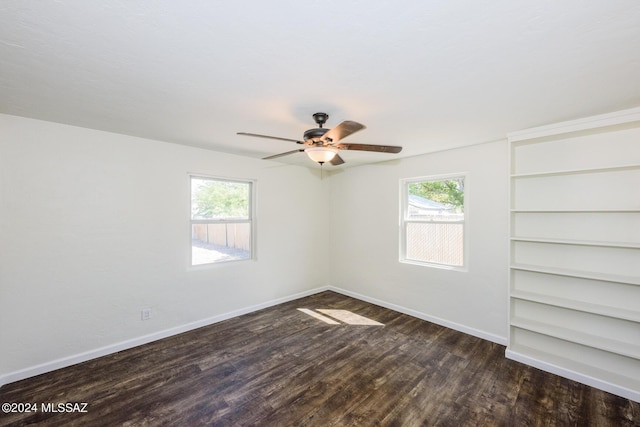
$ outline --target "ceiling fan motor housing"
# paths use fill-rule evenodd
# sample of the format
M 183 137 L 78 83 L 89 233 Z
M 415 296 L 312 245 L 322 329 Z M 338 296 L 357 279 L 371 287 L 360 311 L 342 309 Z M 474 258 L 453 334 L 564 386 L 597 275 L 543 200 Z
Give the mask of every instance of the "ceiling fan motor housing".
M 321 128 L 314 128 L 308 130 L 304 132 L 304 140 L 307 141 L 311 140 L 315 142 L 317 142 L 325 133 L 329 131 L 329 129 Z

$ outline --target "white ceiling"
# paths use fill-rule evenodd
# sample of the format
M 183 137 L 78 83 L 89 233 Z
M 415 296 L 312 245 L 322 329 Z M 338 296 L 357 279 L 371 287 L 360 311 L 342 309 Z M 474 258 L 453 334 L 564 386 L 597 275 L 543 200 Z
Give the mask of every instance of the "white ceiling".
M 311 115 L 319 111 L 329 113 L 328 128 L 346 119 L 364 123 L 368 128 L 346 139 L 350 142 L 405 146 L 401 155 L 358 152 L 341 152 L 347 166 L 496 140 L 520 129 L 640 106 L 640 0 L 446 0 L 414 1 L 275 0 L 271 1 L 157 0 L 1 0 L 0 5 L 0 112 L 251 156 L 257 158 L 297 148 L 293 143 L 239 136 L 235 132 L 242 131 L 299 139 L 304 131 L 315 126 Z M 279 160 L 314 166 L 302 153 Z

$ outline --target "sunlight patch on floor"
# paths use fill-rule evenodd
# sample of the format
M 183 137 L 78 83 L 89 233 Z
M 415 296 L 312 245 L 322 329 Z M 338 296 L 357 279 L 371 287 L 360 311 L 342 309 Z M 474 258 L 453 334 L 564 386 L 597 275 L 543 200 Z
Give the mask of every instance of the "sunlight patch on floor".
M 372 325 L 385 326 L 381 323 L 357 314 L 347 310 L 333 309 L 318 309 L 318 311 L 326 315 L 350 325 Z
M 303 308 L 298 308 L 298 310 L 308 315 L 318 319 L 328 324 L 338 325 L 340 323 L 332 319 L 315 312 L 309 309 Z
M 337 325 L 343 323 L 350 325 L 384 326 L 384 324 L 346 310 L 336 309 L 318 309 L 314 311 L 310 309 L 302 308 L 298 308 L 298 310 L 308 315 L 318 319 L 328 324 Z

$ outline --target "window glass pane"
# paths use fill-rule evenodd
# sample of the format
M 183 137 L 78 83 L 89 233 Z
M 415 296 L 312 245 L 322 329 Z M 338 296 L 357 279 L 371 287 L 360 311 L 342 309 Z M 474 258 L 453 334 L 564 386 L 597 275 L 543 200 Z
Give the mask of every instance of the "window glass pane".
M 191 183 L 191 215 L 192 219 L 211 219 L 220 220 L 249 219 L 250 184 L 246 183 L 227 181 L 199 178 L 192 178 Z
M 455 223 L 441 223 L 420 222 L 416 223 L 407 223 L 406 230 L 406 258 L 410 260 L 457 266 L 463 266 L 464 254 L 464 228 L 463 224 Z
M 253 215 L 251 211 L 252 183 L 248 182 L 191 176 L 191 252 L 192 266 L 228 261 L 252 259 L 253 223 Z
M 464 220 L 464 177 L 442 180 L 432 181 L 414 182 L 408 184 L 407 210 L 406 210 L 408 218 L 449 221 Z
M 251 259 L 251 224 L 247 222 L 241 223 L 232 223 L 200 224 L 192 224 L 192 265 L 198 265 L 224 261 Z
M 465 268 L 465 249 L 464 245 L 465 223 L 465 207 L 464 203 L 465 181 L 465 175 L 449 177 L 402 180 L 403 197 L 401 246 L 400 260 L 458 268 Z

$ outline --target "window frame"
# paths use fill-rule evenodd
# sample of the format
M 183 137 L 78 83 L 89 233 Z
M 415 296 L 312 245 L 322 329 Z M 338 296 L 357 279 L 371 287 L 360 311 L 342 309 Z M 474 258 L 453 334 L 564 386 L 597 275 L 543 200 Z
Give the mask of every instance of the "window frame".
M 456 173 L 406 178 L 400 180 L 400 203 L 399 226 L 399 262 L 403 263 L 442 269 L 467 272 L 469 267 L 468 246 L 468 225 L 469 205 L 468 201 L 469 181 L 469 172 Z M 463 237 L 462 265 L 457 265 L 412 259 L 407 257 L 407 250 L 408 240 L 407 231 L 408 225 L 414 223 L 449 224 L 453 223 L 461 224 Z M 412 218 L 409 214 L 409 186 L 414 183 L 453 180 L 462 178 L 464 181 L 464 197 L 463 208 L 464 216 L 462 220 L 454 221 L 450 221 L 441 220 Z
M 238 262 L 257 260 L 256 249 L 256 179 L 250 179 L 233 178 L 209 175 L 200 173 L 188 173 L 188 197 L 189 233 L 188 231 L 189 243 L 188 269 L 195 269 L 210 268 L 215 266 Z M 192 219 L 192 200 L 193 180 L 195 179 L 207 180 L 214 181 L 247 184 L 249 189 L 248 212 L 248 218 L 244 219 Z M 221 260 L 199 264 L 193 264 L 193 253 L 192 236 L 194 224 L 243 224 L 248 222 L 250 231 L 249 243 L 250 247 L 248 258 Z

